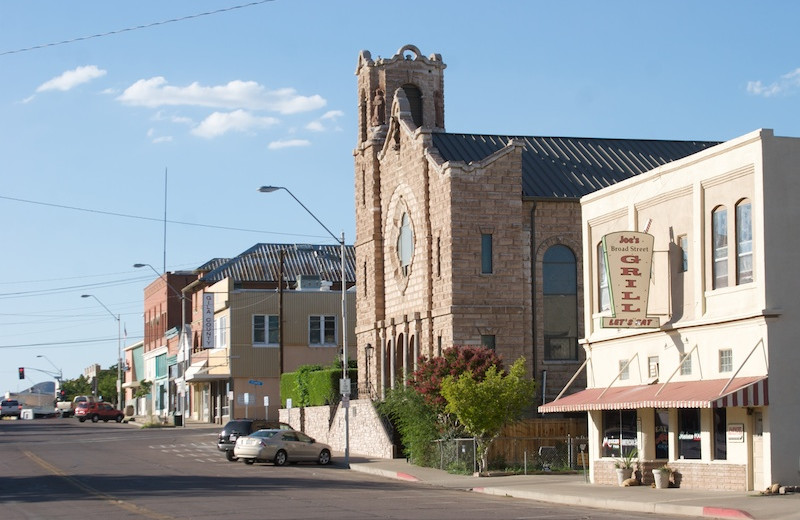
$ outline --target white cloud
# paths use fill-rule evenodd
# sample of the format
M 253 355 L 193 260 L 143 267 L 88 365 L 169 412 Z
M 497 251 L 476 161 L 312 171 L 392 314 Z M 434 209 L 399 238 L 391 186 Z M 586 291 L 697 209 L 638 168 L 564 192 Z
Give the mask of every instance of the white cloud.
M 66 71 L 60 75 L 44 83 L 37 88 L 35 92 L 41 92 L 53 90 L 67 91 L 77 86 L 88 82 L 105 75 L 108 72 L 93 65 L 88 66 L 82 66 L 75 69 Z
M 246 132 L 256 128 L 262 128 L 274 125 L 280 122 L 276 119 L 271 117 L 258 117 L 244 110 L 237 110 L 227 113 L 215 112 L 210 115 L 190 132 L 198 137 L 211 138 L 217 137 L 231 131 Z
M 751 94 L 764 97 L 771 97 L 780 94 L 789 92 L 800 87 L 800 68 L 783 75 L 776 81 L 770 84 L 766 85 L 760 81 L 749 81 L 747 85 L 747 91 Z
M 156 138 L 152 140 L 153 143 L 157 144 L 159 143 L 170 142 L 174 141 L 172 136 L 162 136 Z
M 117 99 L 129 105 L 150 107 L 173 106 L 196 106 L 231 109 L 266 110 L 286 114 L 298 113 L 323 108 L 327 102 L 320 95 L 306 96 L 298 95 L 295 89 L 287 88 L 270 91 L 253 81 L 245 81 L 235 80 L 223 85 L 213 86 L 203 86 L 196 82 L 184 87 L 170 86 L 164 77 L 155 77 L 148 79 L 142 79 L 127 88 Z
M 329 125 L 333 126 L 332 130 L 340 130 L 341 128 L 336 124 L 336 120 L 345 114 L 339 110 L 333 110 L 327 112 L 317 119 L 307 124 L 305 128 L 310 131 L 319 132 L 330 130 Z
M 289 140 L 281 140 L 272 142 L 268 144 L 268 149 L 272 150 L 276 150 L 285 148 L 296 147 L 303 147 L 310 146 L 311 142 L 307 140 L 299 139 L 293 139 Z

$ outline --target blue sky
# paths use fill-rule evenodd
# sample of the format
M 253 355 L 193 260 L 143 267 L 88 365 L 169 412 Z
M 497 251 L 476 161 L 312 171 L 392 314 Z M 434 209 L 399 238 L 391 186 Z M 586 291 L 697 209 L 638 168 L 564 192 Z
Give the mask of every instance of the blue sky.
M 7 0 L 0 3 L 0 199 L 3 252 L 0 263 L 0 392 L 21 390 L 48 377 L 31 369 L 25 382 L 17 379 L 19 365 L 76 377 L 93 362 L 106 367 L 117 361 L 117 314 L 131 343 L 142 336 L 143 288 L 157 276 L 149 269 L 133 269 L 133 263 L 151 263 L 158 271 L 191 269 L 214 257 L 232 257 L 258 242 L 330 243 L 334 240 L 285 193 L 258 194 L 259 185 L 286 185 L 334 233 L 354 242 L 353 150 L 357 134 L 356 64 L 360 49 L 388 58 L 405 44 L 414 44 L 426 55 L 440 53 L 445 63 L 445 123 L 449 132 L 648 139 L 727 140 L 759 128 L 773 128 L 778 136 L 800 136 L 800 32 L 800 3 L 772 1 L 536 1 L 406 0 L 402 2 L 295 0 L 254 1 L 194 0 L 121 2 L 60 0 L 30 2 Z

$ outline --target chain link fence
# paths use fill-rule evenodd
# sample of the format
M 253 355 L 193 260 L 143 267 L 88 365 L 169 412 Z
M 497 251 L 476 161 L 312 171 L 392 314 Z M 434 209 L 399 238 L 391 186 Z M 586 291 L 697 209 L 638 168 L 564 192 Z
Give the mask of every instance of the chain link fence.
M 574 437 L 568 436 L 563 438 L 513 437 L 498 437 L 489 449 L 489 470 L 514 472 L 525 474 L 539 472 L 564 471 L 586 471 L 588 467 L 588 442 L 586 437 Z M 473 438 L 437 439 L 436 446 L 439 457 L 439 469 L 455 472 L 470 473 L 478 471 L 478 463 L 475 443 Z

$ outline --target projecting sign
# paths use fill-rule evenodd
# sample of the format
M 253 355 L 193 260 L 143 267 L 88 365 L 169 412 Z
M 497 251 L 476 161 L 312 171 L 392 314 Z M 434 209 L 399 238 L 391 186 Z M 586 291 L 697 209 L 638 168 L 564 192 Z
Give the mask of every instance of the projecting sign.
M 214 294 L 207 294 L 203 294 L 203 306 L 202 310 L 203 314 L 202 322 L 203 338 L 202 344 L 204 349 L 210 349 L 214 347 Z
M 606 328 L 660 328 L 660 321 L 658 317 L 648 317 L 647 313 L 654 237 L 646 233 L 625 231 L 605 235 L 602 240 L 607 278 L 609 285 L 609 294 L 612 317 L 603 317 L 602 326 Z

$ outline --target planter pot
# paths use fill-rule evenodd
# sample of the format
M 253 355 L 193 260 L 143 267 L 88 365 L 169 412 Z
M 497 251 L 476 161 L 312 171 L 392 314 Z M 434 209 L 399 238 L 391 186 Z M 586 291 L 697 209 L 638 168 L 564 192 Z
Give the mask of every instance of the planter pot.
M 617 475 L 618 479 L 618 486 L 622 486 L 624 481 L 632 477 L 633 472 L 633 468 L 616 468 Z
M 670 473 L 665 471 L 655 470 L 653 473 L 655 485 L 656 489 L 664 489 L 669 487 L 670 479 Z

